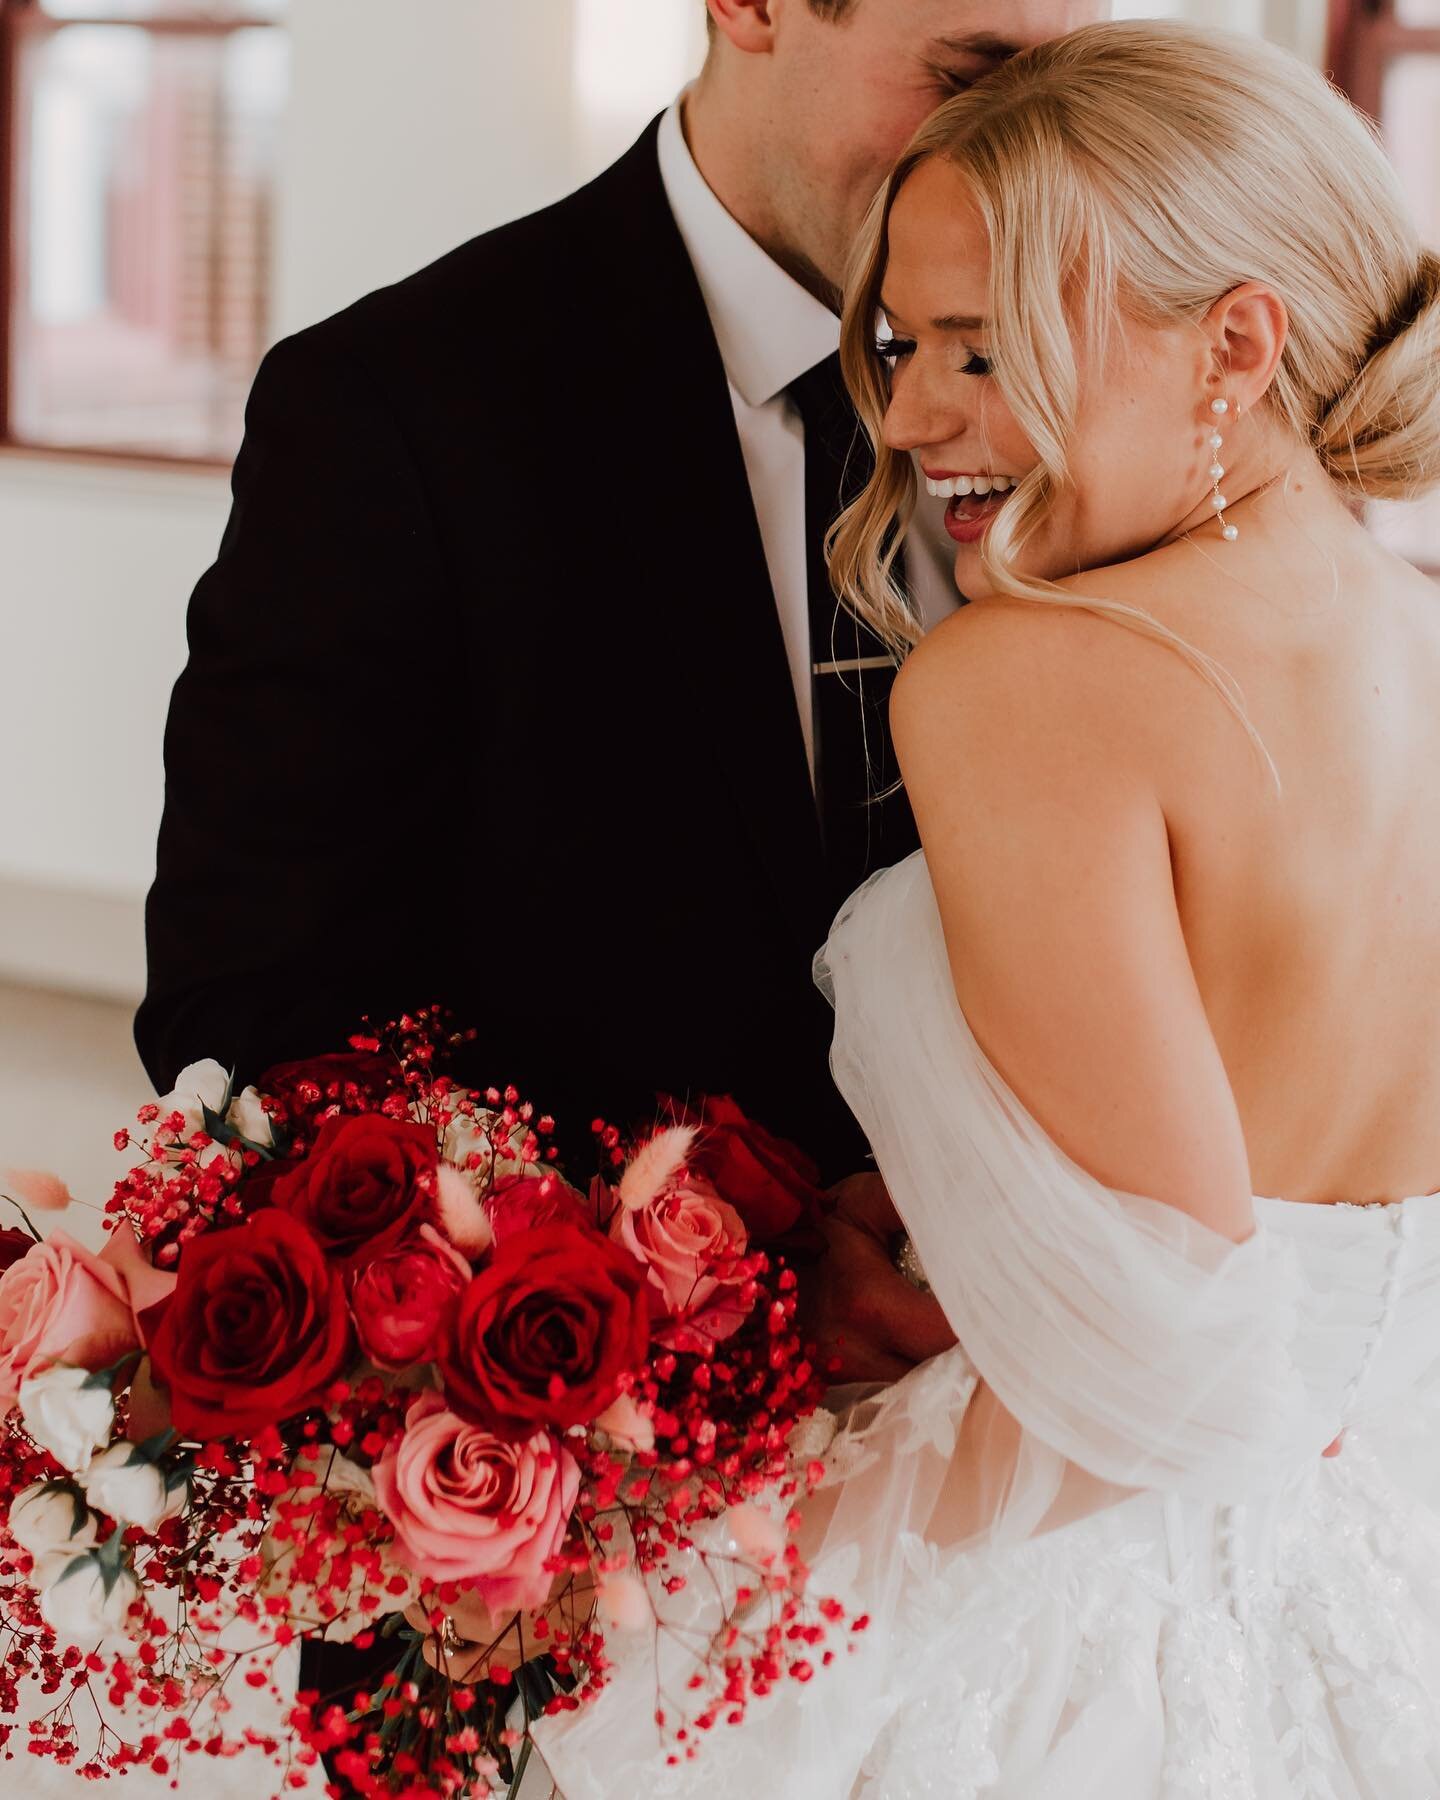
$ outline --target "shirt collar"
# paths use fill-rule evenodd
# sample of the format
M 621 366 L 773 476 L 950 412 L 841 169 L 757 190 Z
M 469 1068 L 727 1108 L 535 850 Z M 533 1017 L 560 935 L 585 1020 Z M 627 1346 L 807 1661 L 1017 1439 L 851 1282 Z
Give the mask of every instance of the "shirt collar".
M 839 347 L 839 319 L 774 261 L 731 215 L 704 180 L 686 143 L 681 118 L 682 95 L 664 114 L 659 128 L 658 153 L 662 185 L 699 283 L 730 382 L 749 406 L 761 406 Z

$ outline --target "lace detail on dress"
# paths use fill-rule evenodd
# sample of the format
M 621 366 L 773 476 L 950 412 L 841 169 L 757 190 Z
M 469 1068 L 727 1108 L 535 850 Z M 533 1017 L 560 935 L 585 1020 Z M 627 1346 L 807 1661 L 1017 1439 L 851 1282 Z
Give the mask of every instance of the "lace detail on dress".
M 1162 1626 L 1156 1672 L 1167 1719 L 1161 1790 L 1162 1800 L 1259 1800 L 1253 1760 L 1251 1673 L 1244 1633 L 1225 1598 L 1182 1605 Z
M 988 1790 L 1039 1773 L 1092 1718 L 1129 1724 L 1140 1756 L 1111 1790 L 1097 1769 L 1084 1792 L 1163 1800 L 1433 1800 L 1440 1783 L 1440 1530 L 1433 1514 L 1390 1489 L 1362 1445 L 1348 1443 L 1344 1457 L 1278 1508 L 1273 1535 L 1238 1507 L 1191 1516 L 1187 1555 L 1178 1570 L 1156 1550 L 1166 1542 L 1157 1495 L 1008 1552 L 945 1556 L 914 1538 L 902 1547 L 911 1580 L 889 1678 L 899 1703 L 868 1757 L 854 1800 L 983 1800 Z M 1164 1722 L 1151 1751 L 1144 1752 L 1146 1717 Z
M 1395 1785 L 1376 1776 L 1379 1792 L 1429 1794 L 1437 1790 L 1432 1765 L 1440 1754 L 1440 1718 L 1437 1713 L 1435 1621 L 1440 1618 L 1440 1547 L 1433 1517 L 1389 1488 L 1361 1441 L 1348 1445 L 1332 1480 L 1315 1483 L 1305 1509 L 1281 1529 L 1273 1584 L 1254 1630 L 1255 1648 L 1265 1679 L 1275 1690 L 1279 1742 L 1297 1791 L 1320 1800 L 1339 1800 L 1353 1791 L 1346 1777 L 1338 1788 L 1334 1776 L 1350 1765 L 1394 1774 Z

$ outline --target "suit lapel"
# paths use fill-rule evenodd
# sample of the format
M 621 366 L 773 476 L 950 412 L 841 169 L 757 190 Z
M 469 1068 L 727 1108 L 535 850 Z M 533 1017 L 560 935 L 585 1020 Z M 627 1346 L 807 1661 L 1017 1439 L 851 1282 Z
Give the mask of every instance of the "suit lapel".
M 646 539 L 645 565 L 653 571 L 636 603 L 648 615 L 634 623 L 658 654 L 662 679 L 678 683 L 693 732 L 705 739 L 804 952 L 812 952 L 828 922 L 820 833 L 785 646 L 735 422 L 728 382 L 700 289 L 660 183 L 653 124 L 635 148 L 591 187 L 598 263 L 617 284 L 637 358 L 615 358 L 620 385 L 615 395 L 638 474 L 631 493 L 649 498 L 635 529 Z

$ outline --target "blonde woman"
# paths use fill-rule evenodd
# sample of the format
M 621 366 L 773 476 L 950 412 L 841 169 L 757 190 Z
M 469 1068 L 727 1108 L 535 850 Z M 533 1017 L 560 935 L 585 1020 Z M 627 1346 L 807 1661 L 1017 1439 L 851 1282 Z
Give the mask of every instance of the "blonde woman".
M 546 1749 L 568 1800 L 626 1792 L 1085 1800 L 1423 1800 L 1440 1785 L 1440 1067 L 1440 591 L 1366 534 L 1355 503 L 1440 485 L 1440 263 L 1422 247 L 1372 136 L 1321 78 L 1263 44 L 1175 26 L 1101 25 L 1021 56 L 925 125 L 880 196 L 856 261 L 843 330 L 847 375 L 879 453 L 873 481 L 836 533 L 831 570 L 850 605 L 908 655 L 891 704 L 895 736 L 924 850 L 868 882 L 840 913 L 819 968 L 838 1012 L 833 1065 L 961 1345 L 851 1410 L 804 1530 L 816 1583 L 872 1617 L 861 1651 L 777 1693 L 691 1765 L 644 1788 L 654 1684 L 648 1639 L 595 1719 L 559 1730 Z M 921 642 L 886 567 L 917 506 L 943 506 L 967 607 Z

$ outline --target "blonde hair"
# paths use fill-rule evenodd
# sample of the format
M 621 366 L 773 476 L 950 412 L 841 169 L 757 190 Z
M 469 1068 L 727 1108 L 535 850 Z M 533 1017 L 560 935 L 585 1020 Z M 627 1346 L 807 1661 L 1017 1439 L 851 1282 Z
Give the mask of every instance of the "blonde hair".
M 1065 450 L 1075 422 L 1078 340 L 1102 349 L 1117 317 L 1199 322 L 1218 298 L 1250 279 L 1271 284 L 1289 309 L 1290 333 L 1267 403 L 1341 487 L 1362 496 L 1411 497 L 1440 482 L 1440 259 L 1422 249 L 1395 174 L 1361 116 L 1316 72 L 1274 45 L 1169 22 L 1098 24 L 1024 53 L 942 108 L 919 130 L 877 198 L 854 254 L 842 329 L 843 371 L 876 454 L 871 480 L 831 533 L 831 576 L 840 597 L 900 655 L 922 631 L 894 577 L 894 556 L 917 499 L 912 460 L 880 440 L 889 382 L 874 339 L 892 205 L 905 180 L 925 159 L 942 156 L 968 177 L 990 238 L 990 356 L 996 382 L 1039 458 L 985 537 L 983 563 L 997 594 L 1091 610 L 1172 645 L 1236 703 L 1233 681 L 1142 610 L 1019 574 L 1017 561 L 1056 492 L 1069 481 Z

